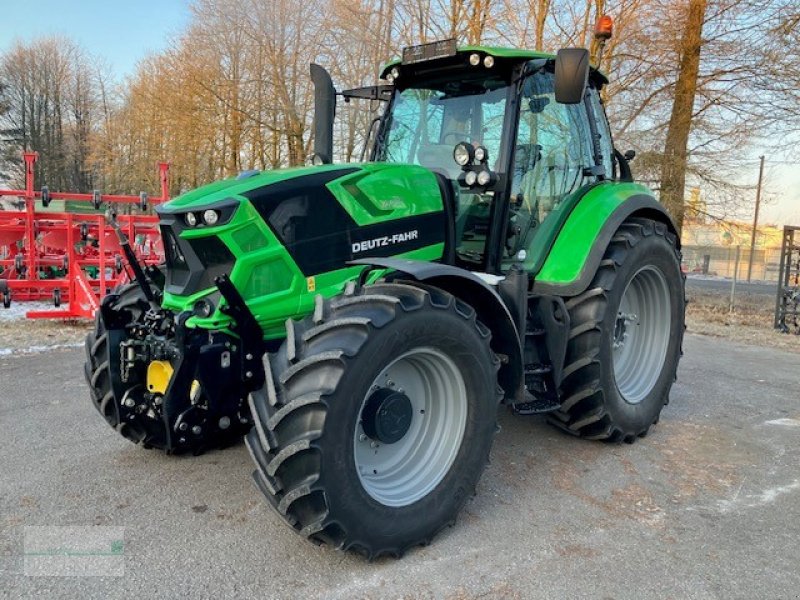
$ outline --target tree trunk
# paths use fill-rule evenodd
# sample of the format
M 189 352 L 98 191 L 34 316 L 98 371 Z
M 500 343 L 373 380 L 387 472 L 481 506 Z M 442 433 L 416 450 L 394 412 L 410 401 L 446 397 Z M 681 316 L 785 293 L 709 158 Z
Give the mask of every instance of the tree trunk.
M 551 0 L 537 0 L 537 10 L 535 18 L 534 50 L 542 51 L 544 47 L 544 31 L 550 9 Z
M 689 0 L 687 19 L 680 45 L 680 69 L 675 87 L 675 94 L 666 139 L 662 164 L 660 196 L 661 200 L 674 219 L 679 232 L 682 228 L 684 213 L 684 194 L 687 159 L 687 147 L 693 119 L 693 110 L 696 94 L 702 44 L 702 33 L 705 17 L 707 0 Z

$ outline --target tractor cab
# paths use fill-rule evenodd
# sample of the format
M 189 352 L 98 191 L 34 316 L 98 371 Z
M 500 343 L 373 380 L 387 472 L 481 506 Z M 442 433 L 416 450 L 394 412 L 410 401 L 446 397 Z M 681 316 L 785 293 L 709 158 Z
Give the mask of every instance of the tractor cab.
M 527 271 L 535 274 L 566 216 L 588 187 L 615 177 L 616 163 L 611 138 L 599 93 L 606 80 L 601 73 L 590 68 L 588 51 L 570 48 L 553 55 L 530 51 L 472 46 L 458 48 L 453 39 L 404 49 L 403 58 L 386 65 L 381 76 L 389 85 L 342 92 L 346 99 L 367 97 L 387 100 L 385 110 L 375 124 L 377 128 L 369 142 L 371 161 L 423 165 L 444 181 L 443 187 L 451 205 L 455 241 L 454 264 L 470 270 L 500 273 L 521 262 Z

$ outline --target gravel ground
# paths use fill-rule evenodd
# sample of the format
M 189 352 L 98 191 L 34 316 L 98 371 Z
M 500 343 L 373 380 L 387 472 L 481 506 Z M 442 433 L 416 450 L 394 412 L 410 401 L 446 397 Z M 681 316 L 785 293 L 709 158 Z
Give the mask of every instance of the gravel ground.
M 630 446 L 578 441 L 552 429 L 539 418 L 518 418 L 503 411 L 490 465 L 454 528 L 447 530 L 428 547 L 414 550 L 401 560 L 382 559 L 373 563 L 303 541 L 274 516 L 250 483 L 251 462 L 243 445 L 195 457 L 170 457 L 132 445 L 109 428 L 92 408 L 81 374 L 83 350 L 67 349 L 24 356 L 0 357 L 0 479 L 0 597 L 93 598 L 163 597 L 344 598 L 633 598 L 796 598 L 800 584 L 800 403 L 796 392 L 800 373 L 799 355 L 689 334 L 671 402 L 648 437 Z M 23 535 L 28 525 L 103 525 L 124 527 L 124 575 L 120 577 L 32 577 L 24 574 Z

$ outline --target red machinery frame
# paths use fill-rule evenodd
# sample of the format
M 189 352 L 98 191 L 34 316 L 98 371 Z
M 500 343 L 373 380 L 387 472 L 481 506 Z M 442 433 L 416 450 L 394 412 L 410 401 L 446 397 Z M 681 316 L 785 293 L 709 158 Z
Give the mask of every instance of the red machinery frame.
M 121 257 L 122 252 L 116 235 L 102 215 L 61 212 L 36 212 L 36 199 L 59 200 L 75 200 L 96 203 L 129 204 L 158 204 L 169 200 L 169 162 L 158 162 L 161 193 L 159 197 L 124 195 L 53 192 L 34 189 L 34 166 L 38 157 L 37 152 L 24 152 L 23 156 L 25 171 L 25 190 L 0 190 L 0 196 L 16 196 L 25 200 L 25 211 L 0 211 L 0 295 L 7 307 L 11 299 L 25 301 L 52 299 L 57 308 L 62 302 L 69 304 L 66 309 L 51 311 L 27 311 L 27 318 L 93 318 L 102 297 L 115 286 L 128 280 Z M 143 215 L 119 215 L 117 219 L 130 240 L 142 264 L 157 264 L 163 261 L 163 248 L 158 227 L 158 216 Z M 40 268 L 55 267 L 66 271 L 65 278 L 40 278 Z M 96 270 L 96 277 L 90 276 L 89 269 Z M 20 253 L 18 246 L 20 240 L 24 246 Z

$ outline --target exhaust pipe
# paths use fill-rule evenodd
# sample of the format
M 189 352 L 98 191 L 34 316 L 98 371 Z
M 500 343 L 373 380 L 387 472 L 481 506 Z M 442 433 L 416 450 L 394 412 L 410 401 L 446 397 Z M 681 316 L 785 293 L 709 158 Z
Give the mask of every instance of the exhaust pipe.
M 333 127 L 335 111 L 336 92 L 329 74 L 325 68 L 313 62 L 310 66 L 310 74 L 314 87 L 315 106 L 314 111 L 314 147 L 315 161 L 324 164 L 332 163 L 333 151 Z

